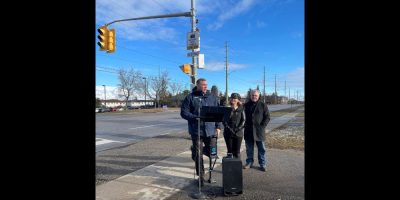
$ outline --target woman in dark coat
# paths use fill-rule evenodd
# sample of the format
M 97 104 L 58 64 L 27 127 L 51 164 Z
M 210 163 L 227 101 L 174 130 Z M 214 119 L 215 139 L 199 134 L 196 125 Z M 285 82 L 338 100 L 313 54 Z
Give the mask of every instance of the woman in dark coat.
M 232 110 L 230 116 L 224 119 L 223 123 L 224 127 L 224 137 L 226 144 L 228 152 L 228 153 L 232 153 L 234 157 L 239 158 L 240 158 L 240 149 L 243 138 L 244 132 L 245 118 L 245 114 L 244 109 L 240 101 L 241 99 L 240 95 L 237 93 L 232 93 L 230 98 L 230 102 L 229 103 L 232 108 Z

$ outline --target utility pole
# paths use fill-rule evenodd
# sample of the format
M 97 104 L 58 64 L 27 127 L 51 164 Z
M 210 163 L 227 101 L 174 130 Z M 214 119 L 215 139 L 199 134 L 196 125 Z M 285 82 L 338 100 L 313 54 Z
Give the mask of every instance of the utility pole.
M 290 87 L 289 89 L 289 99 L 291 106 L 292 109 L 292 101 L 290 101 Z
M 298 90 L 296 90 L 297 98 L 296 97 L 297 100 L 297 104 L 298 102 Z
M 286 94 L 286 79 L 285 82 L 285 99 L 287 97 Z
M 106 108 L 106 85 L 102 85 L 104 88 L 104 102 Z
M 225 42 L 226 54 L 226 90 L 225 99 L 226 97 L 225 102 L 225 106 L 228 106 L 228 49 L 227 42 Z
M 266 70 L 265 72 L 265 65 L 264 68 L 264 81 L 263 79 L 264 83 L 263 94 L 264 98 L 263 96 L 263 101 L 265 104 L 266 95 L 265 91 L 266 85 L 266 80 L 265 76 L 266 78 L 265 74 Z
M 160 100 L 160 94 L 158 93 L 159 94 L 156 93 L 157 104 L 157 108 L 161 107 L 160 106 L 159 102 Z M 158 80 L 160 84 L 159 87 L 160 85 L 160 87 L 162 86 L 161 83 L 164 81 L 161 81 L 160 66 L 159 67 L 159 75 Z M 160 92 L 161 92 L 161 88 L 160 88 L 157 90 Z
M 275 75 L 275 101 L 276 105 L 278 102 L 277 101 L 277 97 L 276 84 L 276 73 Z
M 147 78 L 145 77 L 142 78 L 145 80 L 145 108 L 147 108 L 147 97 L 146 99 L 147 95 Z

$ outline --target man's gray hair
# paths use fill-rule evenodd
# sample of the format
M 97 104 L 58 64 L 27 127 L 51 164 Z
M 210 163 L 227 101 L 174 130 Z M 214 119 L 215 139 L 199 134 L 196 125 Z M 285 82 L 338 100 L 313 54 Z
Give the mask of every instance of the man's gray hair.
M 260 96 L 260 91 L 256 89 L 252 89 L 250 92 L 250 94 L 253 94 L 257 92 Z

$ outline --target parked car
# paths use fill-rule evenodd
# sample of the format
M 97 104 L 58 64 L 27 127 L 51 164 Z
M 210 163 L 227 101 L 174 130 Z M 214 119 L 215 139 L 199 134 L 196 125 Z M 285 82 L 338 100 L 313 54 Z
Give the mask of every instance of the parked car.
M 102 108 L 102 112 L 110 112 L 112 110 L 109 108 Z

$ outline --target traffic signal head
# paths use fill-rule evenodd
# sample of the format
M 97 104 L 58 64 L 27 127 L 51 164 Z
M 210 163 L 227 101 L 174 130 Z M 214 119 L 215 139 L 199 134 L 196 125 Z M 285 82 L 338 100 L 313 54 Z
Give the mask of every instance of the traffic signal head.
M 106 51 L 108 50 L 108 46 L 109 42 L 108 41 L 109 37 L 108 34 L 109 36 L 109 31 L 106 26 L 102 26 L 98 29 L 97 29 L 99 33 L 98 37 L 99 41 L 97 44 L 100 46 L 100 50 L 102 51 Z
M 116 44 L 115 41 L 116 40 L 115 37 L 115 29 L 110 29 L 108 32 L 108 41 L 107 39 L 108 44 L 108 46 L 107 44 L 108 49 L 107 53 L 111 53 L 115 52 L 116 47 L 115 49 Z
M 190 74 L 191 72 L 191 65 L 189 64 L 184 64 L 180 66 L 181 70 L 186 74 Z

